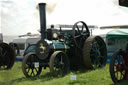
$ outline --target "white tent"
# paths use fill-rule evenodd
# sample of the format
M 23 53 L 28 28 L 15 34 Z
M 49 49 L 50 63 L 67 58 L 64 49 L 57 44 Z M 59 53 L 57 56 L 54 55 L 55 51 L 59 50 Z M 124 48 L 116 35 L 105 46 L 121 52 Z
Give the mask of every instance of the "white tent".
M 78 21 L 82 21 L 81 20 L 87 23 L 87 24 L 100 25 L 100 26 L 107 25 L 111 25 L 128 24 L 127 19 L 128 21 L 128 16 L 127 18 L 128 12 L 128 8 L 119 6 L 118 1 L 119 0 L 0 0 L 0 13 L 2 27 L 1 25 L 0 28 L 3 34 L 6 35 L 17 35 L 26 33 L 30 32 L 34 33 L 38 33 L 37 29 L 40 29 L 39 15 L 39 11 L 37 8 L 38 3 L 41 2 L 47 2 L 47 7 L 48 5 L 47 12 L 47 25 L 56 24 L 73 24 Z M 49 3 L 51 4 L 49 7 Z

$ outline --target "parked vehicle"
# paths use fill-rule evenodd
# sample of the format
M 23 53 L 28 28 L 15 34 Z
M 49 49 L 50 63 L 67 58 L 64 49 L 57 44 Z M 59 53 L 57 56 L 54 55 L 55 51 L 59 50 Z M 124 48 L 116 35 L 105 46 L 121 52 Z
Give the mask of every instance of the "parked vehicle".
M 15 47 L 16 59 L 18 61 L 22 61 L 23 60 L 24 52 L 27 47 L 32 44 L 36 44 L 40 39 L 40 35 L 38 34 L 34 35 L 36 34 L 33 35 L 33 34 L 30 36 L 31 35 L 27 36 L 29 35 L 24 35 L 23 37 L 23 35 L 15 39 L 11 42 L 9 43 L 14 49 Z
M 121 49 L 115 52 L 112 57 L 110 63 L 110 69 L 109 67 L 110 71 L 110 74 L 112 79 L 114 83 L 118 83 L 124 81 L 124 80 L 128 80 L 128 42 L 126 45 L 126 49 L 125 50 Z
M 77 22 L 73 25 L 72 24 L 72 28 L 68 29 L 64 29 L 60 27 L 60 29 L 58 30 L 53 26 L 50 28 L 46 30 L 46 22 L 45 9 L 45 5 L 44 3 L 40 3 L 39 5 L 40 11 L 41 31 L 41 38 L 35 45 L 35 49 L 29 50 L 27 54 L 27 52 L 25 52 L 26 54 L 23 61 L 22 66 L 22 70 L 25 76 L 28 77 L 32 77 L 39 76 L 39 75 L 41 72 L 42 68 L 50 67 L 50 72 L 55 76 L 62 76 L 66 75 L 69 71 L 69 69 L 77 69 L 81 68 L 94 69 L 104 67 L 106 63 L 107 55 L 107 51 L 106 46 L 103 39 L 101 37 L 97 36 L 90 36 L 90 33 L 88 27 L 85 22 L 81 21 Z M 32 51 L 35 50 L 34 52 Z
M 15 54 L 14 50 L 11 46 L 4 42 L 3 41 L 3 36 L 0 32 L 0 70 L 2 70 L 11 69 L 15 61 Z

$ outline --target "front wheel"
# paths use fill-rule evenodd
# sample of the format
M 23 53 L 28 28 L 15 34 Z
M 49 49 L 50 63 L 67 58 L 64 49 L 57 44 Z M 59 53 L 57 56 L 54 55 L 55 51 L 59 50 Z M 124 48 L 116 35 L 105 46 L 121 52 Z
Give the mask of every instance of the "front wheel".
M 53 76 L 65 76 L 69 71 L 69 60 L 67 56 L 64 52 L 60 51 L 57 51 L 55 52 L 51 55 L 49 64 L 50 72 L 51 72 Z
M 123 52 L 119 51 L 114 54 L 113 55 L 111 58 L 110 64 L 109 68 L 111 77 L 114 83 L 118 83 L 124 80 L 128 79 L 128 68 L 126 62 L 127 64 L 126 60 L 127 62 L 126 57 L 126 56 L 124 52 L 122 51 Z
M 26 53 L 26 57 L 25 55 L 23 62 L 22 63 L 22 70 L 25 76 L 28 77 L 34 77 L 39 76 L 40 72 L 41 74 L 42 67 L 39 66 L 39 60 L 37 56 L 34 52 L 31 52 L 27 54 Z

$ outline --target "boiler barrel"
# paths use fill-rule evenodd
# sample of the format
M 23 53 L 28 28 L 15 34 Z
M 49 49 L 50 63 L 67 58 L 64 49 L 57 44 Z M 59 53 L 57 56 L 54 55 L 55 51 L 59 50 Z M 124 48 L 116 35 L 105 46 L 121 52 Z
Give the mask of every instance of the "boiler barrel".
M 63 42 L 53 42 L 53 43 L 51 47 L 52 50 L 57 51 L 58 50 L 65 51 L 65 52 L 69 49 L 71 48 L 66 44 Z

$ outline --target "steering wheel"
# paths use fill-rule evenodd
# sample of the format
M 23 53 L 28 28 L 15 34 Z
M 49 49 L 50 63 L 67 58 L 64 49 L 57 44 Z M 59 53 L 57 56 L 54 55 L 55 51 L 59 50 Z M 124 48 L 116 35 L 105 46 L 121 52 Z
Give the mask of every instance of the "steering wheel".
M 90 36 L 90 33 L 88 27 L 85 22 L 81 21 L 76 22 L 73 26 L 72 31 L 72 33 L 73 41 L 75 45 L 79 48 L 81 48 L 84 43 L 85 39 Z

